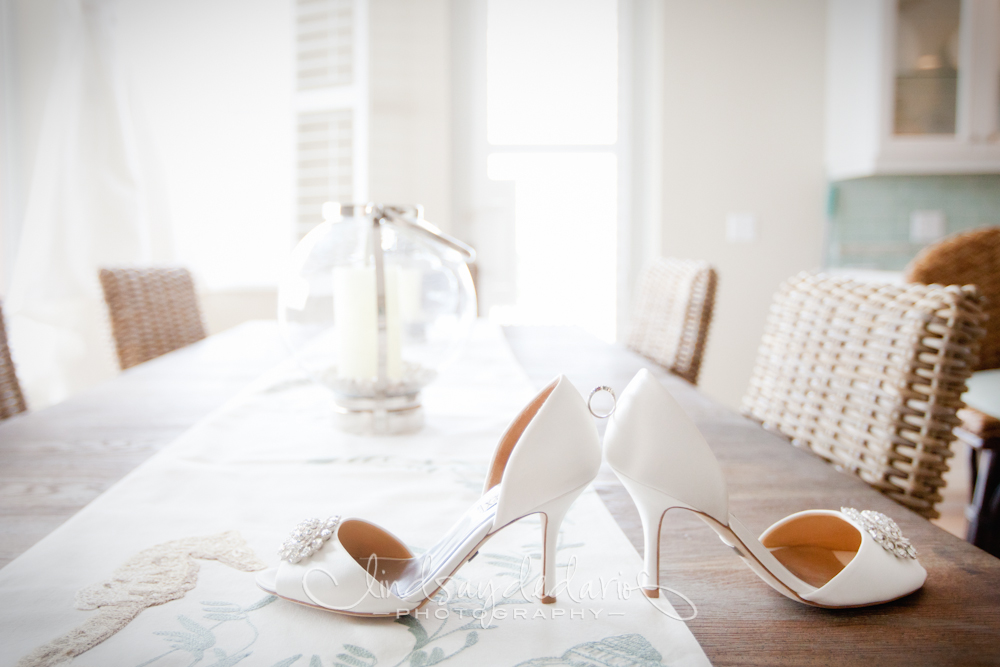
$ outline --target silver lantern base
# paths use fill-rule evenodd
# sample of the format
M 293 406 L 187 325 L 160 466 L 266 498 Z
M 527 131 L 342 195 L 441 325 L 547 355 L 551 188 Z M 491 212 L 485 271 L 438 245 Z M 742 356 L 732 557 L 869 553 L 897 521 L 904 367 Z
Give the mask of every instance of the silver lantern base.
M 418 364 L 403 361 L 401 377 L 392 379 L 382 385 L 374 378 L 364 380 L 340 377 L 335 366 L 328 367 L 319 377 L 321 382 L 332 389 L 334 394 L 334 425 L 344 432 L 361 435 L 403 435 L 417 432 L 424 425 L 424 414 L 420 399 L 420 389 L 437 377 L 437 373 Z
M 361 435 L 401 435 L 415 433 L 424 425 L 424 412 L 419 399 L 419 393 L 382 398 L 335 396 L 334 423 L 341 431 Z

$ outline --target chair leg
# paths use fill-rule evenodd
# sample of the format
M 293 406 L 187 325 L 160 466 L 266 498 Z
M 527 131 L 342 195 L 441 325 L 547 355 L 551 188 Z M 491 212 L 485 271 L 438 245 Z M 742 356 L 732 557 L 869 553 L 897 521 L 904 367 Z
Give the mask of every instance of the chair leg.
M 975 505 L 975 496 L 978 478 L 978 472 L 979 450 L 976 448 L 966 443 L 965 446 L 969 460 L 970 479 L 969 492 L 969 506 L 966 512 L 967 518 L 971 520 L 969 513 Z
M 976 464 L 976 478 L 972 502 L 968 509 L 969 526 L 967 536 L 969 542 L 1000 558 L 1000 458 L 995 451 L 985 448 L 978 451 L 978 460 Z

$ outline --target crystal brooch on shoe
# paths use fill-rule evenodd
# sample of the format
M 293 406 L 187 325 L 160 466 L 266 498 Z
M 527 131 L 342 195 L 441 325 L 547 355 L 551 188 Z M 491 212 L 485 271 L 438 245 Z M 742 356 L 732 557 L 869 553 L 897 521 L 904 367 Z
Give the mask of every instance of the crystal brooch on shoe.
M 885 549 L 900 558 L 916 559 L 917 552 L 908 539 L 903 536 L 901 531 L 893 519 L 879 512 L 871 510 L 859 511 L 853 508 L 841 508 L 841 513 L 860 525 L 871 535 L 873 539 Z
M 282 545 L 278 553 L 280 559 L 294 564 L 316 553 L 333 535 L 336 528 L 340 521 L 340 516 L 333 516 L 324 521 L 316 518 L 307 519 L 299 523 Z

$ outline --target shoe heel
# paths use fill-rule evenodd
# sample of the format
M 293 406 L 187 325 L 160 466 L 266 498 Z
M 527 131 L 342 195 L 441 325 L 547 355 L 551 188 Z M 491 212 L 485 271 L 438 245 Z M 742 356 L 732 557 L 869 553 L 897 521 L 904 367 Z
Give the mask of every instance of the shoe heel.
M 563 519 L 573 503 L 585 489 L 586 485 L 569 493 L 563 495 L 547 503 L 538 511 L 542 513 L 543 546 L 542 569 L 542 586 L 541 603 L 550 605 L 556 601 L 555 592 L 557 585 L 556 565 L 558 536 Z
M 659 598 L 659 587 L 660 535 L 663 517 L 666 511 L 672 508 L 689 508 L 685 504 L 660 491 L 637 482 L 615 472 L 619 479 L 632 498 L 639 513 L 644 535 L 644 566 L 638 582 L 644 595 L 650 598 Z

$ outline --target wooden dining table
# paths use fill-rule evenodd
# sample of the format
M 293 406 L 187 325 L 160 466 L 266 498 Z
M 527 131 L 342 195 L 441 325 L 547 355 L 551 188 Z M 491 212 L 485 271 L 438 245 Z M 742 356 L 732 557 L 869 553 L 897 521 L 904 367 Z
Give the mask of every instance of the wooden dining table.
M 692 601 L 693 610 L 680 598 L 670 600 L 684 616 L 696 614 L 687 624 L 713 664 L 808 665 L 947 665 L 1000 664 L 1000 560 L 935 526 L 850 476 L 709 398 L 696 388 L 619 345 L 605 343 L 578 329 L 566 327 L 507 327 L 504 332 L 514 355 L 537 387 L 563 373 L 584 393 L 601 384 L 621 391 L 639 368 L 649 368 L 663 382 L 701 429 L 720 461 L 728 481 L 731 512 L 757 532 L 790 513 L 806 509 L 851 507 L 877 510 L 892 516 L 916 547 L 929 576 L 922 590 L 895 602 L 871 608 L 829 610 L 805 606 L 779 595 L 752 573 L 699 519 L 687 513 L 669 512 L 661 536 L 661 583 Z M 249 322 L 124 372 L 115 379 L 54 406 L 0 422 L 0 566 L 6 565 L 203 417 L 228 400 L 256 377 L 289 355 L 280 344 L 274 322 Z M 605 466 L 595 483 L 598 493 L 633 545 L 642 553 L 642 535 L 638 514 L 624 489 Z

